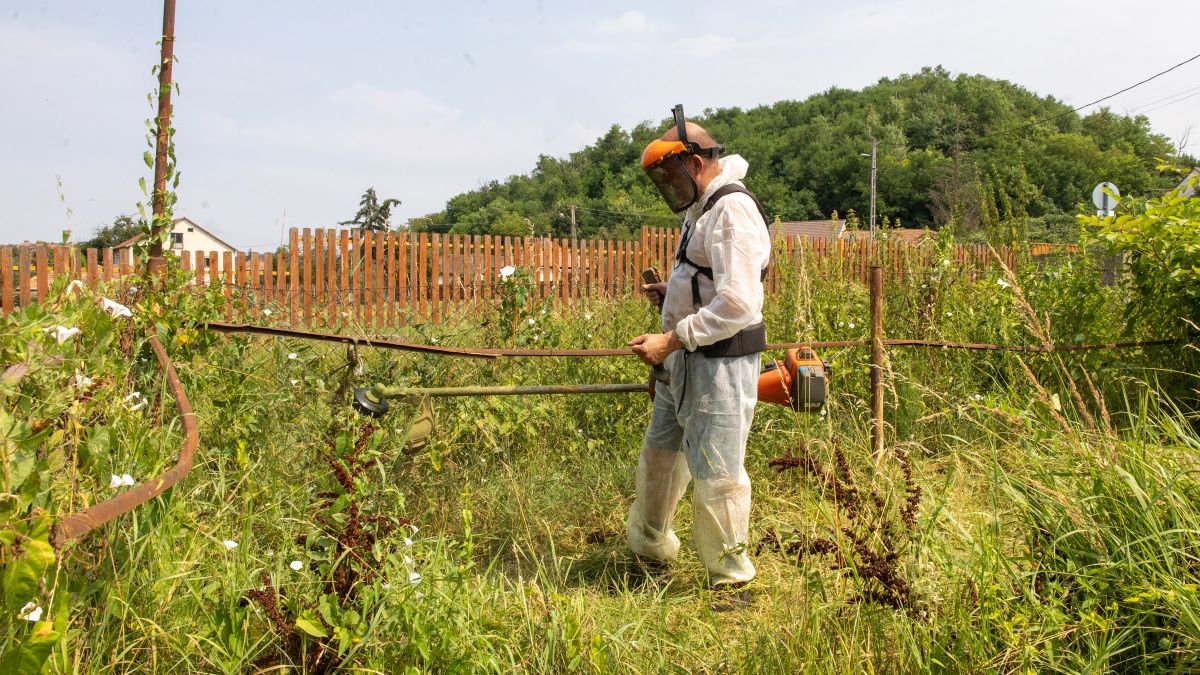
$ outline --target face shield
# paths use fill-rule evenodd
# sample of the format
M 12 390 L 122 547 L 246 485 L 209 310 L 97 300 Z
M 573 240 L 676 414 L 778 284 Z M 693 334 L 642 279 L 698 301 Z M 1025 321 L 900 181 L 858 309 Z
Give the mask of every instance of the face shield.
M 671 210 L 676 213 L 684 211 L 699 199 L 699 187 L 688 167 L 691 156 L 698 156 L 716 159 L 725 148 L 721 144 L 706 149 L 688 140 L 682 105 L 677 105 L 673 110 L 679 141 L 653 140 L 643 152 L 642 167 L 656 187 Z

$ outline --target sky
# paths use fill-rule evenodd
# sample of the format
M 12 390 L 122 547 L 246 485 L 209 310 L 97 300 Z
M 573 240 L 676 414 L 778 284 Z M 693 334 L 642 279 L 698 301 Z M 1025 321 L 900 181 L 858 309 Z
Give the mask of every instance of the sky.
M 670 2 L 622 3 L 529 1 L 357 2 L 178 0 L 176 19 L 176 148 L 181 177 L 176 215 L 189 217 L 240 249 L 274 249 L 288 227 L 330 227 L 353 217 L 365 188 L 403 201 L 393 212 L 393 225 L 441 209 L 454 194 L 531 170 L 539 155 L 563 156 L 595 140 L 611 126 L 666 119 L 675 102 L 689 111 L 735 106 L 743 108 L 806 97 L 834 86 L 853 88 L 939 64 L 951 71 L 1005 79 L 1076 106 L 1103 97 L 1200 53 L 1192 0 L 1015 0 L 990 4 L 950 0 Z M 0 81 L 6 94 L 0 108 L 0 242 L 60 239 L 64 229 L 80 240 L 144 200 L 137 181 L 152 174 L 143 161 L 161 22 L 162 2 L 0 0 Z M 1200 59 L 1105 103 L 1117 112 L 1146 114 L 1154 130 L 1178 142 L 1193 127 L 1187 150 L 1200 152 Z

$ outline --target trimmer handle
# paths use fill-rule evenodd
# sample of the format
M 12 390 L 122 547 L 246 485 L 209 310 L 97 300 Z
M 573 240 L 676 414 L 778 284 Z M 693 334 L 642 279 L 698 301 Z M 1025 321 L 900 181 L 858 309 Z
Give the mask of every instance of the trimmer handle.
M 650 267 L 642 271 L 642 280 L 644 284 L 652 284 L 661 283 L 662 279 L 658 269 L 654 267 Z M 655 304 L 661 309 L 664 299 L 662 294 L 656 293 Z

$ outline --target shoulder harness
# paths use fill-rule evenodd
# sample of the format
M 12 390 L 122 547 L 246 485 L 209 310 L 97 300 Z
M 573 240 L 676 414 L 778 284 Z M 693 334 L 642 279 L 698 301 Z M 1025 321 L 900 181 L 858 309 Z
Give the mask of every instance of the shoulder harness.
M 740 184 L 731 183 L 720 188 L 707 200 L 700 214 L 682 235 L 675 257 L 676 263 L 684 263 L 694 268 L 696 272 L 691 281 L 693 305 L 698 309 L 701 305 L 699 276 L 706 276 L 710 281 L 714 280 L 712 267 L 699 265 L 687 257 L 686 252 L 699 218 L 711 210 L 720 199 L 730 194 L 741 193 L 748 195 L 754 202 L 766 227 L 769 220 L 761 203 L 754 194 Z M 766 344 L 765 323 L 759 322 L 740 331 L 731 337 L 706 346 L 699 347 L 698 351 L 707 357 L 739 356 L 763 351 Z M 761 271 L 760 281 L 765 281 L 769 270 L 769 266 Z

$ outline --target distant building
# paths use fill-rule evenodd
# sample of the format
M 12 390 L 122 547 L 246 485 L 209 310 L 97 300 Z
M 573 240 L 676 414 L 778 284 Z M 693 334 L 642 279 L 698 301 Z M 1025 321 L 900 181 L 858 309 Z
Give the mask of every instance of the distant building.
M 237 251 L 234 247 L 193 221 L 185 217 L 175 219 L 169 238 L 168 245 L 164 250 L 173 252 L 177 255 L 193 254 L 198 251 L 218 254 L 218 269 L 220 269 L 221 254 L 228 252 L 233 253 Z M 132 248 L 135 243 L 143 238 L 143 234 L 138 234 L 114 247 L 114 256 L 118 259 L 132 260 Z
M 840 239 L 847 240 L 868 238 L 870 234 L 869 228 L 851 231 L 846 229 L 846 222 L 843 218 L 838 220 L 826 219 L 824 220 L 796 221 L 784 221 L 769 227 L 772 238 L 779 236 L 787 236 L 806 237 L 812 239 Z M 916 243 L 934 235 L 933 231 L 926 229 L 891 228 L 886 231 L 889 239 L 903 241 L 907 243 Z
M 1176 188 L 1182 196 L 1189 197 L 1195 197 L 1200 186 L 1200 167 L 1194 168 Z

